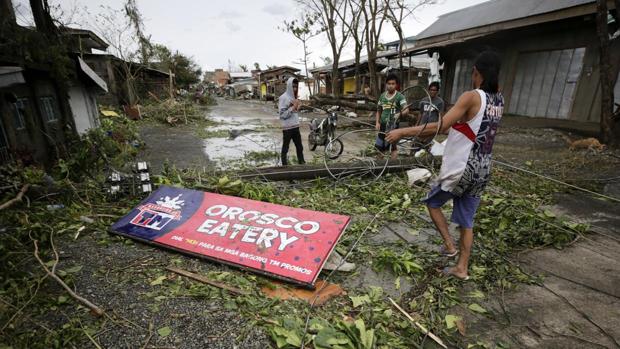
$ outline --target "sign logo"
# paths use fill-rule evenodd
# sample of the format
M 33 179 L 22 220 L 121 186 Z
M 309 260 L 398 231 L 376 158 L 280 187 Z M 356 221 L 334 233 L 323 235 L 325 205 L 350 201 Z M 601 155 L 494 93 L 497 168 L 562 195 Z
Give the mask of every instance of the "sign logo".
M 180 194 L 171 199 L 169 196 L 162 197 L 154 203 L 148 203 L 138 207 L 139 213 L 129 222 L 134 225 L 159 231 L 167 225 L 172 220 L 181 220 L 181 209 L 185 202 L 179 198 L 184 194 Z

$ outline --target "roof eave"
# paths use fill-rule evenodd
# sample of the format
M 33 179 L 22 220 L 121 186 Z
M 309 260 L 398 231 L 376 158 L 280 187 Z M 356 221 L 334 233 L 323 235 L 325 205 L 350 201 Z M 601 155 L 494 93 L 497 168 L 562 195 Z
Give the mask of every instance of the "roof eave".
M 451 40 L 459 40 L 464 41 L 468 40 L 472 37 L 478 37 L 495 33 L 499 31 L 519 28 L 539 24 L 565 19 L 587 15 L 591 14 L 596 12 L 596 3 L 588 3 L 546 13 L 491 24 L 452 32 L 444 33 L 437 35 L 426 37 L 421 37 L 423 33 L 418 36 L 416 46 L 405 50 L 405 52 L 412 52 L 419 51 L 421 47 L 427 48 L 434 44 Z

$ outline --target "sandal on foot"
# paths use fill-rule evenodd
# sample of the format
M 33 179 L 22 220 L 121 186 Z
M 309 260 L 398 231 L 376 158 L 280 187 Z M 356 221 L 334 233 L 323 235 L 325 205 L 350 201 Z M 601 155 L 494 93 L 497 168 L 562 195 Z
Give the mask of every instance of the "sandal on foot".
M 441 272 L 443 276 L 448 277 L 454 277 L 462 281 L 466 281 L 470 279 L 470 277 L 468 276 L 464 277 L 464 278 L 457 275 L 451 272 L 451 268 L 449 267 L 445 267 Z
M 459 252 L 459 250 L 457 249 L 453 252 L 452 253 L 447 250 L 444 244 L 440 248 L 439 252 L 442 256 L 447 257 L 452 257 L 456 256 Z

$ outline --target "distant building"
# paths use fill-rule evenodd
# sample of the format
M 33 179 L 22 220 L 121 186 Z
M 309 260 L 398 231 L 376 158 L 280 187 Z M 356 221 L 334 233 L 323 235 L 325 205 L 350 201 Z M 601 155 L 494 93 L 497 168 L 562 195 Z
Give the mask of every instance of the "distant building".
M 230 74 L 222 69 L 215 69 L 215 71 L 209 71 L 205 72 L 204 77 L 204 82 L 208 84 L 210 83 L 215 85 L 217 87 L 223 87 L 231 82 L 231 78 Z
M 341 95 L 347 95 L 362 94 L 361 90 L 365 85 L 370 86 L 371 77 L 368 68 L 368 60 L 367 56 L 361 56 L 359 63 L 359 85 L 356 81 L 355 68 L 355 59 L 350 59 L 339 62 L 339 70 L 341 81 L 339 85 Z M 430 65 L 430 59 L 425 56 L 413 56 L 403 58 L 404 81 L 401 81 L 400 89 L 419 84 L 426 85 L 426 81 Z M 377 86 L 383 89 L 383 80 L 388 73 L 398 73 L 400 68 L 399 59 L 389 59 L 389 57 L 395 55 L 394 50 L 379 52 L 375 64 L 377 73 L 374 77 L 377 81 Z M 310 71 L 314 79 L 314 93 L 332 94 L 332 63 L 324 66 L 312 69 Z M 360 91 L 356 91 L 356 86 L 359 86 Z
M 438 53 L 443 64 L 441 94 L 448 103 L 455 103 L 459 95 L 471 88 L 471 74 L 475 57 L 480 52 L 489 48 L 497 51 L 503 60 L 499 84 L 505 99 L 505 112 L 509 114 L 550 119 L 548 123 L 559 123 L 566 120 L 597 124 L 600 120 L 601 102 L 598 37 L 596 31 L 596 0 L 520 0 L 493 0 L 443 15 L 417 36 L 415 46 L 406 50 L 409 55 Z M 620 39 L 610 40 L 611 63 L 614 77 L 619 76 L 620 64 Z M 615 12 L 614 2 L 608 1 L 610 10 Z M 610 28 L 618 28 L 619 23 L 610 22 Z M 616 90 L 620 91 L 619 83 L 616 79 Z M 616 103 L 620 103 L 620 95 L 616 95 Z
M 259 75 L 260 96 L 262 100 L 273 100 L 285 92 L 288 78 L 293 77 L 300 79 L 300 83 L 305 80 L 299 75 L 300 69 L 288 66 L 281 66 L 270 69 L 261 71 Z
M 133 104 L 128 85 L 128 79 L 133 79 L 136 95 L 136 99 L 150 99 L 153 95 L 160 99 L 165 99 L 171 97 L 174 92 L 174 85 L 169 72 L 159 70 L 137 63 L 128 63 L 113 55 L 107 54 L 88 53 L 83 55 L 84 59 L 93 69 L 108 85 L 109 91 L 98 98 L 100 104 L 117 107 Z M 126 72 L 126 66 L 132 74 L 130 78 Z

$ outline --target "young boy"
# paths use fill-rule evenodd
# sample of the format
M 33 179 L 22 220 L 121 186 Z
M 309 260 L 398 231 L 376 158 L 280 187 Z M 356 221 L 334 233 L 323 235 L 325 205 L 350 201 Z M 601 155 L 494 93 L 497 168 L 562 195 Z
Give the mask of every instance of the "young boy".
M 480 197 L 490 177 L 492 148 L 499 123 L 503 113 L 504 99 L 498 87 L 498 81 L 500 62 L 498 55 L 492 52 L 487 51 L 480 54 L 475 61 L 472 76 L 474 90 L 465 92 L 461 95 L 453 108 L 444 115 L 440 131 L 444 132 L 449 131 L 439 174 L 425 200 L 430 215 L 445 242 L 441 252 L 444 256 L 453 256 L 461 252 L 455 267 L 446 267 L 442 273 L 464 280 L 468 279 L 468 263 L 473 242 L 473 224 L 474 216 L 480 202 Z M 439 126 L 436 122 L 423 125 L 391 131 L 386 137 L 387 141 L 393 143 L 404 137 L 416 135 L 421 131 L 421 136 L 432 136 Z M 451 220 L 460 226 L 460 245 L 458 251 L 448 229 L 448 224 L 440 208 L 449 200 L 453 200 L 454 205 Z
M 408 111 L 406 98 L 399 92 L 396 89 L 399 83 L 396 75 L 391 74 L 386 77 L 386 90 L 380 97 L 378 101 L 378 108 L 376 114 L 376 130 L 379 131 L 375 144 L 375 146 L 379 151 L 383 153 L 390 149 L 390 143 L 385 141 L 386 133 L 387 132 L 394 128 L 398 128 L 398 124 L 396 121 L 396 114 L 400 113 L 401 118 L 407 115 Z M 391 145 L 391 150 L 390 159 L 396 159 L 398 155 L 397 147 L 396 144 Z
M 280 96 L 278 101 L 279 113 L 279 117 L 281 121 L 283 132 L 283 142 L 281 152 L 281 159 L 283 167 L 288 165 L 287 154 L 289 149 L 290 141 L 294 142 L 296 150 L 298 162 L 300 164 L 304 164 L 303 146 L 299 126 L 300 126 L 298 112 L 301 106 L 301 101 L 297 98 L 298 90 L 298 80 L 292 77 L 287 80 L 287 87 L 285 92 Z

